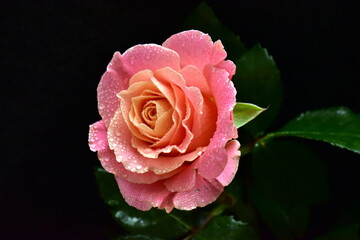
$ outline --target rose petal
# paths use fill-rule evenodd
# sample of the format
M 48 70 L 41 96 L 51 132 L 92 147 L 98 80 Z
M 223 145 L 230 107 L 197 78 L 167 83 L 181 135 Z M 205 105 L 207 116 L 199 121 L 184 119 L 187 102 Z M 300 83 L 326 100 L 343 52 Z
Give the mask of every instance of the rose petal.
M 196 177 L 196 181 L 195 185 L 193 189 L 189 191 L 176 193 L 173 200 L 175 208 L 183 210 L 191 210 L 197 207 L 203 207 L 215 201 L 219 196 L 223 190 L 216 187 L 217 183 L 212 183 L 197 174 Z
M 153 82 L 165 96 L 169 98 L 168 100 L 172 105 L 175 111 L 173 117 L 174 127 L 167 132 L 160 141 L 150 146 L 150 147 L 143 156 L 155 158 L 161 153 L 168 153 L 172 152 L 185 153 L 193 137 L 189 127 L 193 120 L 191 120 L 189 116 L 197 114 L 190 110 L 190 107 L 193 106 L 191 109 L 195 108 L 193 105 L 197 104 L 200 112 L 202 108 L 202 102 L 203 100 L 201 94 L 197 88 L 187 88 L 185 85 L 185 81 L 180 74 L 169 68 L 163 68 L 154 72 Z M 141 144 L 137 140 L 137 147 Z M 180 121 L 178 119 L 175 114 L 178 114 Z M 163 148 L 157 148 L 163 146 Z M 190 106 L 189 101 L 192 105 Z
M 228 78 L 228 74 L 225 70 L 214 67 L 208 66 L 205 71 L 205 75 L 209 83 L 210 88 L 212 91 L 218 109 L 217 128 L 213 140 L 218 141 L 217 146 L 223 146 L 227 141 L 236 136 L 237 136 L 237 132 L 235 126 L 233 118 L 233 109 L 236 103 L 236 90 L 232 81 Z
M 228 79 L 232 79 L 233 75 L 235 74 L 236 68 L 235 64 L 230 60 L 225 60 L 227 61 L 223 61 L 216 65 L 215 66 L 215 67 L 223 69 L 229 73 Z
M 178 153 L 182 150 L 176 145 L 171 144 L 171 140 L 173 139 L 173 135 L 174 135 L 181 140 L 182 140 L 183 132 L 182 130 L 176 127 L 180 124 L 176 123 L 180 121 L 173 120 L 179 118 L 175 112 L 175 118 L 172 119 L 175 123 L 169 131 L 157 142 L 151 145 L 135 137 L 134 136 L 131 140 L 132 146 L 138 150 L 144 157 L 151 158 L 158 158 L 161 153 L 168 153 L 175 152 Z
M 228 156 L 224 147 L 213 147 L 214 144 L 208 146 L 204 153 L 200 156 L 199 161 L 198 173 L 202 176 L 207 179 L 213 179 L 217 177 L 223 172 L 226 165 Z
M 171 49 L 175 51 L 179 54 L 180 58 L 181 67 L 189 65 L 193 65 L 197 67 L 202 71 L 205 65 L 210 64 L 210 56 L 212 51 L 213 43 L 209 35 L 208 35 L 196 30 L 189 30 L 191 31 L 186 31 L 173 35 L 162 44 L 165 47 Z
M 117 96 L 121 99 L 120 108 L 125 121 L 127 126 L 133 134 L 135 136 L 138 138 L 148 142 L 154 142 L 154 139 L 150 136 L 140 131 L 139 127 L 135 125 L 134 121 L 131 120 L 129 113 L 133 104 L 132 98 L 140 96 L 144 91 L 152 91 L 157 92 L 158 90 L 154 84 L 148 79 L 152 77 L 152 72 L 148 71 L 142 71 L 135 74 L 133 78 L 138 79 L 142 79 L 145 81 L 136 81 L 126 90 L 121 91 Z M 144 123 L 144 127 L 148 127 L 145 125 Z
M 191 86 L 199 88 L 202 94 L 211 96 L 211 91 L 207 83 L 207 82 L 202 73 L 199 69 L 194 66 L 190 65 L 187 66 L 185 66 L 180 72 L 184 79 L 185 79 L 186 83 L 187 86 Z
M 185 169 L 184 169 L 176 175 L 164 181 L 164 184 L 169 191 L 174 192 L 182 192 L 191 190 L 194 187 L 196 178 L 196 172 L 194 166 L 194 164 L 193 164 L 189 166 L 185 166 Z
M 116 161 L 115 155 L 113 151 L 107 147 L 107 148 L 98 152 L 98 157 L 104 169 L 109 172 L 117 176 L 118 177 L 133 183 L 146 184 L 150 184 L 162 179 L 166 179 L 171 177 L 181 171 L 185 167 L 181 167 L 171 172 L 160 175 L 158 175 L 152 172 L 142 173 L 136 173 L 129 171 L 124 168 L 123 164 Z
M 115 177 L 121 192 L 126 202 L 130 205 L 140 210 L 146 211 L 151 209 L 153 207 L 160 207 L 164 201 L 166 201 L 170 193 L 161 182 L 158 182 L 150 184 L 137 184 L 131 183 L 118 177 Z
M 236 92 L 232 82 L 228 78 L 228 74 L 225 70 L 212 67 L 213 66 L 208 65 L 204 72 L 209 84 L 210 89 L 212 90 L 215 101 L 217 105 L 218 115 L 216 126 L 217 126 L 214 135 L 204 153 L 199 160 L 199 167 L 198 171 L 204 178 L 211 179 L 218 176 L 224 169 L 226 164 L 227 154 L 224 147 L 227 142 L 237 135 L 236 128 L 234 128 L 234 122 L 232 117 L 232 113 L 236 100 L 235 98 Z
M 120 91 L 129 87 L 128 83 L 130 76 L 124 69 L 123 62 L 123 57 L 119 52 L 115 52 L 112 59 L 108 65 L 107 70 L 103 75 L 97 88 L 97 93 L 98 105 L 99 113 L 104 121 L 106 127 L 108 127 L 112 118 L 119 107 L 119 100 L 116 95 Z
M 186 95 L 186 99 L 188 103 L 190 103 L 191 110 L 190 114 L 187 118 L 183 118 L 182 124 L 186 131 L 188 138 L 185 137 L 183 143 L 186 143 L 185 148 L 186 150 L 189 145 L 191 140 L 193 139 L 193 135 L 195 131 L 189 131 L 190 129 L 194 130 L 195 129 L 201 129 L 201 125 L 203 124 L 201 116 L 203 112 L 204 99 L 199 89 L 199 88 L 191 86 L 189 87 L 185 86 L 186 82 L 180 74 L 169 68 L 165 68 L 155 71 L 154 76 L 158 79 L 164 81 L 169 81 L 181 89 L 181 91 Z M 179 91 L 175 91 L 175 87 L 173 87 L 175 94 Z
M 210 59 L 211 64 L 215 65 L 221 62 L 226 58 L 227 54 L 225 50 L 224 51 L 224 47 L 220 40 L 219 40 L 215 42 L 212 48 Z
M 132 134 L 125 124 L 126 124 L 122 116 L 121 110 L 118 110 L 112 120 L 108 130 L 108 138 L 110 149 L 114 150 L 117 161 L 123 163 L 126 169 L 132 172 L 143 173 L 147 172 L 152 171 L 157 174 L 162 174 L 173 171 L 182 165 L 186 161 L 194 161 L 203 150 L 203 148 L 199 148 L 192 152 L 185 154 L 173 157 L 163 157 L 161 156 L 156 159 L 147 158 L 141 155 L 136 149 L 131 146 L 131 142 Z
M 138 129 L 149 128 L 148 131 L 140 131 L 144 136 L 135 135 L 140 139 L 132 138 L 132 146 L 136 148 L 144 156 L 150 158 L 157 158 L 160 153 L 169 153 L 174 151 L 184 153 L 186 150 L 189 143 L 193 136 L 186 126 L 182 126 L 181 122 L 187 121 L 188 118 L 185 107 L 187 102 L 183 92 L 179 90 L 177 86 L 174 90 L 173 85 L 166 82 L 163 83 L 154 77 L 151 81 L 169 102 L 175 111 L 171 110 L 168 114 L 172 114 L 172 118 L 165 125 L 160 123 L 165 119 L 159 119 L 158 127 L 158 131 L 162 137 L 157 135 L 148 133 L 152 131 L 149 127 L 137 125 L 134 123 Z M 147 137 L 157 141 L 150 142 L 151 141 L 144 142 L 139 139 L 147 140 L 143 137 Z M 124 108 L 123 113 L 128 112 Z M 133 134 L 137 130 L 132 130 Z M 170 116 L 163 116 L 167 118 Z M 149 145 L 149 142 L 153 144 Z
M 197 121 L 194 121 L 191 131 L 194 135 L 194 139 L 196 139 L 196 141 L 192 141 L 188 148 L 189 152 L 190 151 L 200 146 L 207 146 L 209 143 L 211 138 L 214 134 L 216 127 L 216 122 L 213 120 L 217 118 L 217 108 L 215 102 L 214 102 L 210 99 L 208 97 L 204 96 L 204 101 L 202 111 L 200 115 L 195 116 L 197 119 Z
M 165 209 L 166 212 L 169 213 L 174 209 L 173 198 L 173 196 L 176 194 L 174 193 L 170 193 L 168 196 L 163 202 L 159 208 L 160 209 Z
M 127 71 L 131 75 L 132 75 L 142 70 L 148 69 L 153 71 L 165 67 L 169 67 L 175 70 L 180 70 L 180 62 L 179 55 L 174 51 L 170 49 L 154 44 L 145 44 L 143 45 L 137 45 L 127 50 L 123 55 L 123 61 Z
M 155 121 L 157 117 L 159 117 L 160 113 L 162 113 L 167 110 L 171 107 L 167 100 L 163 99 L 164 97 L 159 93 L 156 95 L 143 95 L 136 97 L 134 97 L 130 100 L 132 100 L 132 107 L 129 113 L 129 117 L 132 118 L 136 119 L 137 122 L 143 122 L 147 123 L 147 125 L 153 129 L 156 121 Z M 158 116 L 150 116 L 151 115 L 146 116 L 145 113 L 150 113 L 149 111 L 153 110 L 155 109 L 157 113 L 156 115 Z M 144 109 L 144 107 L 151 105 L 149 104 L 154 105 Z M 162 101 L 161 103 L 158 101 Z
M 183 92 L 173 87 L 173 85 L 168 83 L 164 83 L 160 81 L 155 78 L 152 78 L 152 81 L 160 91 L 166 98 L 170 103 L 173 109 L 174 109 L 172 117 L 173 126 L 159 141 L 151 145 L 151 148 L 159 148 L 157 153 L 164 152 L 170 153 L 173 150 L 181 151 L 178 145 L 182 143 L 185 144 L 188 142 L 187 138 L 192 137 L 191 131 L 182 125 L 182 121 L 186 121 L 188 119 L 187 112 L 186 103 L 185 97 Z M 181 148 L 185 147 L 180 147 Z
M 222 186 L 226 186 L 231 183 L 237 171 L 240 156 L 240 152 L 239 149 L 240 145 L 238 141 L 234 140 L 229 142 L 228 142 L 226 146 L 226 151 L 228 156 L 228 160 L 223 172 L 216 178 L 222 185 Z
M 89 139 L 88 141 L 91 151 L 98 151 L 106 149 L 108 147 L 107 138 L 107 130 L 104 124 L 104 121 L 102 120 L 90 125 L 89 134 Z

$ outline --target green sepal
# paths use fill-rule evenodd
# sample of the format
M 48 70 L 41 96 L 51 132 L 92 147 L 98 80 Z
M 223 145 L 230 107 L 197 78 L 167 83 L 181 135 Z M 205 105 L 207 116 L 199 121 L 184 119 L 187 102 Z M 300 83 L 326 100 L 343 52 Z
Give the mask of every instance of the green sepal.
M 234 115 L 234 120 L 236 128 L 239 128 L 243 126 L 255 118 L 261 113 L 267 109 L 268 108 L 262 108 L 256 105 L 248 103 L 245 103 L 237 102 L 235 106 L 233 111 Z

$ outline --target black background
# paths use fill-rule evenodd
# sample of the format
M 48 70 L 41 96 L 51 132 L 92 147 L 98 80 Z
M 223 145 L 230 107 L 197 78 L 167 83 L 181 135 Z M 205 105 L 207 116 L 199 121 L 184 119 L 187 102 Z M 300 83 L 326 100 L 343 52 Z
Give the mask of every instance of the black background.
M 93 171 L 98 162 L 95 154 L 88 149 L 87 142 L 88 126 L 99 119 L 96 98 L 96 87 L 114 51 L 124 52 L 128 48 L 139 43 L 160 43 L 178 31 L 180 24 L 200 1 L 193 1 L 83 1 L 64 2 L 58 1 L 8 1 L 1 3 L 0 12 L 1 76 L 1 110 L 3 148 L 1 152 L 0 185 L 2 230 L 0 237 L 35 239 L 105 239 L 104 228 L 112 224 L 97 192 Z M 359 94 L 359 24 L 359 5 L 354 1 L 323 2 L 317 1 L 290 3 L 286 1 L 240 1 L 236 3 L 229 1 L 207 1 L 222 22 L 239 35 L 248 48 L 259 41 L 274 58 L 281 72 L 285 93 L 283 105 L 277 123 L 272 126 L 274 130 L 303 111 L 336 105 L 344 105 L 360 113 Z M 319 153 L 325 158 L 332 188 L 332 202 L 323 209 L 319 209 L 311 228 L 315 235 L 326 231 L 333 223 L 331 219 L 338 217 L 345 205 L 357 204 L 360 200 L 358 196 L 359 183 L 358 174 L 360 167 L 358 156 L 348 151 L 331 149 L 327 144 L 318 144 Z

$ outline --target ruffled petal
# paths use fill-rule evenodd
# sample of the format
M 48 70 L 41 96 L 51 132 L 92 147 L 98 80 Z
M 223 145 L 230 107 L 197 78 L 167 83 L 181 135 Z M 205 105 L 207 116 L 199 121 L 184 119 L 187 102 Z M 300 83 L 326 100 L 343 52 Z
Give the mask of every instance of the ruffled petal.
M 128 204 L 140 210 L 146 211 L 154 207 L 160 208 L 163 202 L 165 202 L 171 193 L 166 189 L 162 182 L 156 182 L 152 184 L 137 184 L 131 183 L 116 176 L 116 181 L 125 200 Z
M 223 172 L 226 165 L 228 156 L 224 147 L 214 147 L 210 145 L 200 157 L 199 161 L 200 163 L 198 169 L 198 173 L 202 176 L 207 179 L 213 179 L 217 177 Z
M 211 96 L 211 91 L 207 83 L 207 82 L 202 73 L 199 69 L 192 65 L 188 65 L 181 69 L 180 73 L 183 77 L 185 79 L 186 83 L 187 86 L 191 86 L 199 88 L 202 94 L 206 95 Z
M 108 147 L 107 138 L 107 130 L 106 128 L 103 120 L 102 120 L 90 125 L 89 133 L 89 137 L 88 141 L 89 145 L 91 151 L 98 151 L 106 149 Z
M 191 151 L 192 150 L 199 146 L 204 146 L 193 141 L 195 135 L 199 136 L 198 132 L 201 132 L 201 127 L 204 123 L 203 118 L 206 114 L 204 114 L 204 98 L 199 88 L 192 86 L 188 87 L 185 80 L 182 75 L 169 68 L 165 68 L 159 70 L 154 73 L 157 79 L 170 82 L 175 86 L 173 87 L 175 94 L 180 91 L 174 90 L 177 88 L 181 89 L 180 93 L 181 91 L 186 97 L 184 102 L 188 103 L 187 111 L 191 111 L 183 118 L 182 125 L 186 131 L 186 135 L 182 144 L 183 145 L 182 149 Z M 188 150 L 189 144 L 192 144 L 192 148 Z M 178 149 L 181 149 L 180 145 Z M 200 137 L 196 139 L 201 139 Z
M 182 67 L 189 65 L 193 65 L 197 67 L 202 71 L 205 65 L 210 64 L 210 58 L 212 51 L 213 43 L 209 35 L 196 30 L 189 30 L 191 31 L 186 31 L 173 35 L 162 44 L 165 47 L 171 49 L 175 51 L 179 54 L 180 58 L 181 66 Z
M 221 62 L 214 66 L 221 69 L 223 69 L 228 72 L 229 76 L 228 77 L 229 79 L 233 79 L 232 78 L 236 71 L 236 67 L 234 63 L 230 60 L 226 60 Z
M 197 174 L 196 176 L 196 180 L 194 188 L 189 191 L 181 192 L 176 193 L 173 199 L 174 204 L 175 208 L 183 210 L 190 210 L 194 209 L 198 207 L 203 207 L 215 201 L 219 196 L 224 189 L 218 187 L 218 183 L 207 180 Z
M 100 115 L 104 121 L 106 127 L 108 127 L 112 118 L 119 107 L 119 100 L 116 94 L 122 90 L 128 88 L 130 75 L 125 71 L 123 63 L 123 57 L 119 52 L 115 52 L 112 59 L 108 65 L 107 70 L 103 75 L 97 88 L 98 109 Z
M 161 209 L 165 209 L 166 212 L 169 213 L 174 209 L 173 198 L 173 196 L 177 193 L 172 193 L 168 195 L 168 196 L 163 202 L 159 208 Z
M 113 151 L 107 147 L 107 148 L 98 152 L 98 157 L 104 169 L 108 172 L 113 174 L 118 177 L 133 183 L 146 184 L 150 184 L 160 180 L 169 178 L 178 173 L 184 169 L 184 167 L 181 167 L 171 172 L 159 175 L 152 172 L 140 173 L 136 173 L 129 171 L 124 168 L 123 164 L 116 161 L 115 155 Z
M 214 65 L 218 64 L 219 63 L 225 59 L 227 55 L 226 50 L 225 52 L 224 47 L 220 40 L 219 40 L 215 42 L 212 48 L 210 59 L 211 64 Z
M 152 77 L 152 72 L 145 70 L 139 72 L 132 77 L 130 81 L 132 81 L 132 85 L 126 90 L 124 90 L 116 95 L 121 99 L 120 108 L 122 114 L 127 126 L 133 134 L 135 136 L 145 141 L 150 142 L 155 141 L 152 137 L 145 133 L 140 131 L 142 129 L 138 127 L 140 126 L 135 126 L 135 122 L 130 120 L 130 114 L 133 103 L 133 98 L 141 95 L 145 91 L 150 91 L 157 92 L 158 90 L 150 80 Z M 147 125 L 143 124 L 146 129 Z
M 155 159 L 143 157 L 131 144 L 132 133 L 130 131 L 126 126 L 126 124 L 122 116 L 121 110 L 118 110 L 112 120 L 108 130 L 108 140 L 110 149 L 114 150 L 115 155 L 118 162 L 122 162 L 127 170 L 132 172 L 143 173 L 151 171 L 157 174 L 162 174 L 170 172 L 178 168 L 186 161 L 192 161 L 196 159 L 204 150 L 203 148 L 199 148 L 192 152 L 185 154 L 177 156 L 167 157 L 160 156 Z
M 217 177 L 216 176 L 216 180 L 222 184 L 222 186 L 226 186 L 231 183 L 237 171 L 239 162 L 240 154 L 239 148 L 240 146 L 239 142 L 235 140 L 231 140 L 233 141 L 228 142 L 226 146 L 226 151 L 228 156 L 228 160 L 223 172 Z
M 195 116 L 196 118 L 194 122 L 193 123 L 191 131 L 193 133 L 194 137 L 195 140 L 192 141 L 188 148 L 189 151 L 200 146 L 207 146 L 209 143 L 211 138 L 214 134 L 216 127 L 216 123 L 215 119 L 217 118 L 217 109 L 216 105 L 211 99 L 206 96 L 204 96 L 204 101 L 202 110 L 199 115 Z
M 179 55 L 174 51 L 170 49 L 154 44 L 146 44 L 142 45 L 137 45 L 127 50 L 123 55 L 123 61 L 126 69 L 129 74 L 132 75 L 142 70 L 148 69 L 152 71 L 165 67 L 169 67 L 177 71 L 180 69 L 180 62 Z
M 227 160 L 227 154 L 225 150 L 225 146 L 227 142 L 237 135 L 236 128 L 234 128 L 234 123 L 232 113 L 236 100 L 235 98 L 236 92 L 232 82 L 228 78 L 228 74 L 225 70 L 216 68 L 208 65 L 205 70 L 205 77 L 207 78 L 209 86 L 212 91 L 217 106 L 218 114 L 216 125 L 216 130 L 206 150 L 199 160 L 199 174 L 208 179 L 212 179 L 222 173 L 225 167 Z
M 194 167 L 194 164 L 193 164 L 189 166 L 184 166 L 185 168 L 180 172 L 176 175 L 164 181 L 164 184 L 169 191 L 174 192 L 182 192 L 191 190 L 194 187 L 196 179 L 196 171 Z

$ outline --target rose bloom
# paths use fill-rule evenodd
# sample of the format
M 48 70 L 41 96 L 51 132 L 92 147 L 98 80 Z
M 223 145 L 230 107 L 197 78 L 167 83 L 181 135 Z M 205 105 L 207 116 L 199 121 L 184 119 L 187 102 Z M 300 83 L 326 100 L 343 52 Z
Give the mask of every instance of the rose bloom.
M 106 171 L 114 174 L 121 193 L 128 204 L 140 210 L 148 210 L 154 207 L 170 212 L 173 208 L 188 210 L 205 206 L 215 201 L 234 177 L 237 170 L 240 154 L 238 141 L 234 140 L 237 136 L 237 130 L 234 123 L 232 110 L 236 102 L 236 91 L 231 80 L 235 72 L 234 62 L 225 59 L 227 54 L 220 40 L 213 43 L 209 35 L 195 30 L 190 30 L 173 35 L 160 46 L 155 44 L 136 45 L 123 53 L 115 52 L 97 88 L 98 107 L 101 120 L 91 125 L 89 133 L 89 146 L 92 151 L 97 151 L 99 160 Z

